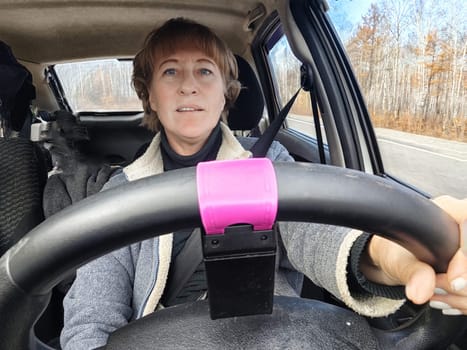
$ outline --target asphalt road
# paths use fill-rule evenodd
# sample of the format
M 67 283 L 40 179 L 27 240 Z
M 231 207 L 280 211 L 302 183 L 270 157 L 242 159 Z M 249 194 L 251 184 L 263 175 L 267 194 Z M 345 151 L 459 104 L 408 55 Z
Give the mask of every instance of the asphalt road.
M 387 129 L 376 128 L 376 133 L 386 172 L 394 175 L 434 196 L 447 194 L 460 198 L 467 198 L 467 143 L 452 141 L 431 137 L 418 135 Z
M 375 129 L 386 173 L 394 176 L 412 185 L 433 196 L 447 194 L 459 198 L 467 198 L 467 143 L 452 141 L 431 137 L 418 135 L 387 129 L 378 128 Z M 298 119 L 288 119 L 291 127 L 308 132 L 314 130 L 313 123 Z

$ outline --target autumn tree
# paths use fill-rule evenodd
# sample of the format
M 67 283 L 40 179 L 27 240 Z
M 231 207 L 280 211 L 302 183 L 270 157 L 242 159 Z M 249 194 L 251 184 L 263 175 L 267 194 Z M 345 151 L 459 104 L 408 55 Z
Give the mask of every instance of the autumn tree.
M 466 90 L 467 84 L 465 71 L 467 43 L 465 16 L 465 7 L 461 0 L 454 0 L 448 3 L 425 0 L 404 1 L 400 0 L 380 0 L 374 2 L 361 20 L 353 34 L 346 42 L 348 52 L 368 103 L 370 113 L 376 125 L 464 140 L 466 131 L 467 120 L 465 109 L 467 102 Z

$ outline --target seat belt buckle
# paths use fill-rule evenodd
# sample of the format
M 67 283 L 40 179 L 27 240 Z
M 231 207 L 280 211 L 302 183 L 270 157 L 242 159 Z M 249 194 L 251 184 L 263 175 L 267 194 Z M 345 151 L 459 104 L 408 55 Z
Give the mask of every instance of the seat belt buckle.
M 263 314 L 271 314 L 273 307 L 274 279 L 275 273 L 277 241 L 276 224 L 269 230 L 253 230 L 253 225 L 234 225 L 226 228 L 223 234 L 203 234 L 203 251 L 208 288 L 208 297 L 211 319 L 215 319 L 240 316 Z

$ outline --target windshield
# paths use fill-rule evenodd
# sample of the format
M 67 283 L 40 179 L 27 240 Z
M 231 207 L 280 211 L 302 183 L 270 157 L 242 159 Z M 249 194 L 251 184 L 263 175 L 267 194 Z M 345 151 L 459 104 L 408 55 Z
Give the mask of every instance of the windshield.
M 62 86 L 65 97 L 74 114 L 85 111 L 102 112 L 126 112 L 133 111 L 138 112 L 142 111 L 141 101 L 137 97 L 135 92 L 131 84 L 132 64 L 132 60 L 105 59 L 107 60 L 99 60 L 57 64 L 53 68 Z

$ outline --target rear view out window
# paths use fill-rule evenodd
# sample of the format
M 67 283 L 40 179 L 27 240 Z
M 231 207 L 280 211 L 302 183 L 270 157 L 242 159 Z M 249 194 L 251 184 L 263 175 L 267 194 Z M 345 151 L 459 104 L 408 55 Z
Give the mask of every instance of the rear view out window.
M 126 112 L 133 111 L 137 112 L 142 111 L 141 101 L 137 97 L 135 92 L 131 84 L 132 66 L 132 61 L 128 60 L 124 60 L 108 59 L 109 60 L 100 60 L 59 64 L 54 65 L 54 69 L 59 80 L 62 86 L 65 97 L 73 112 Z

